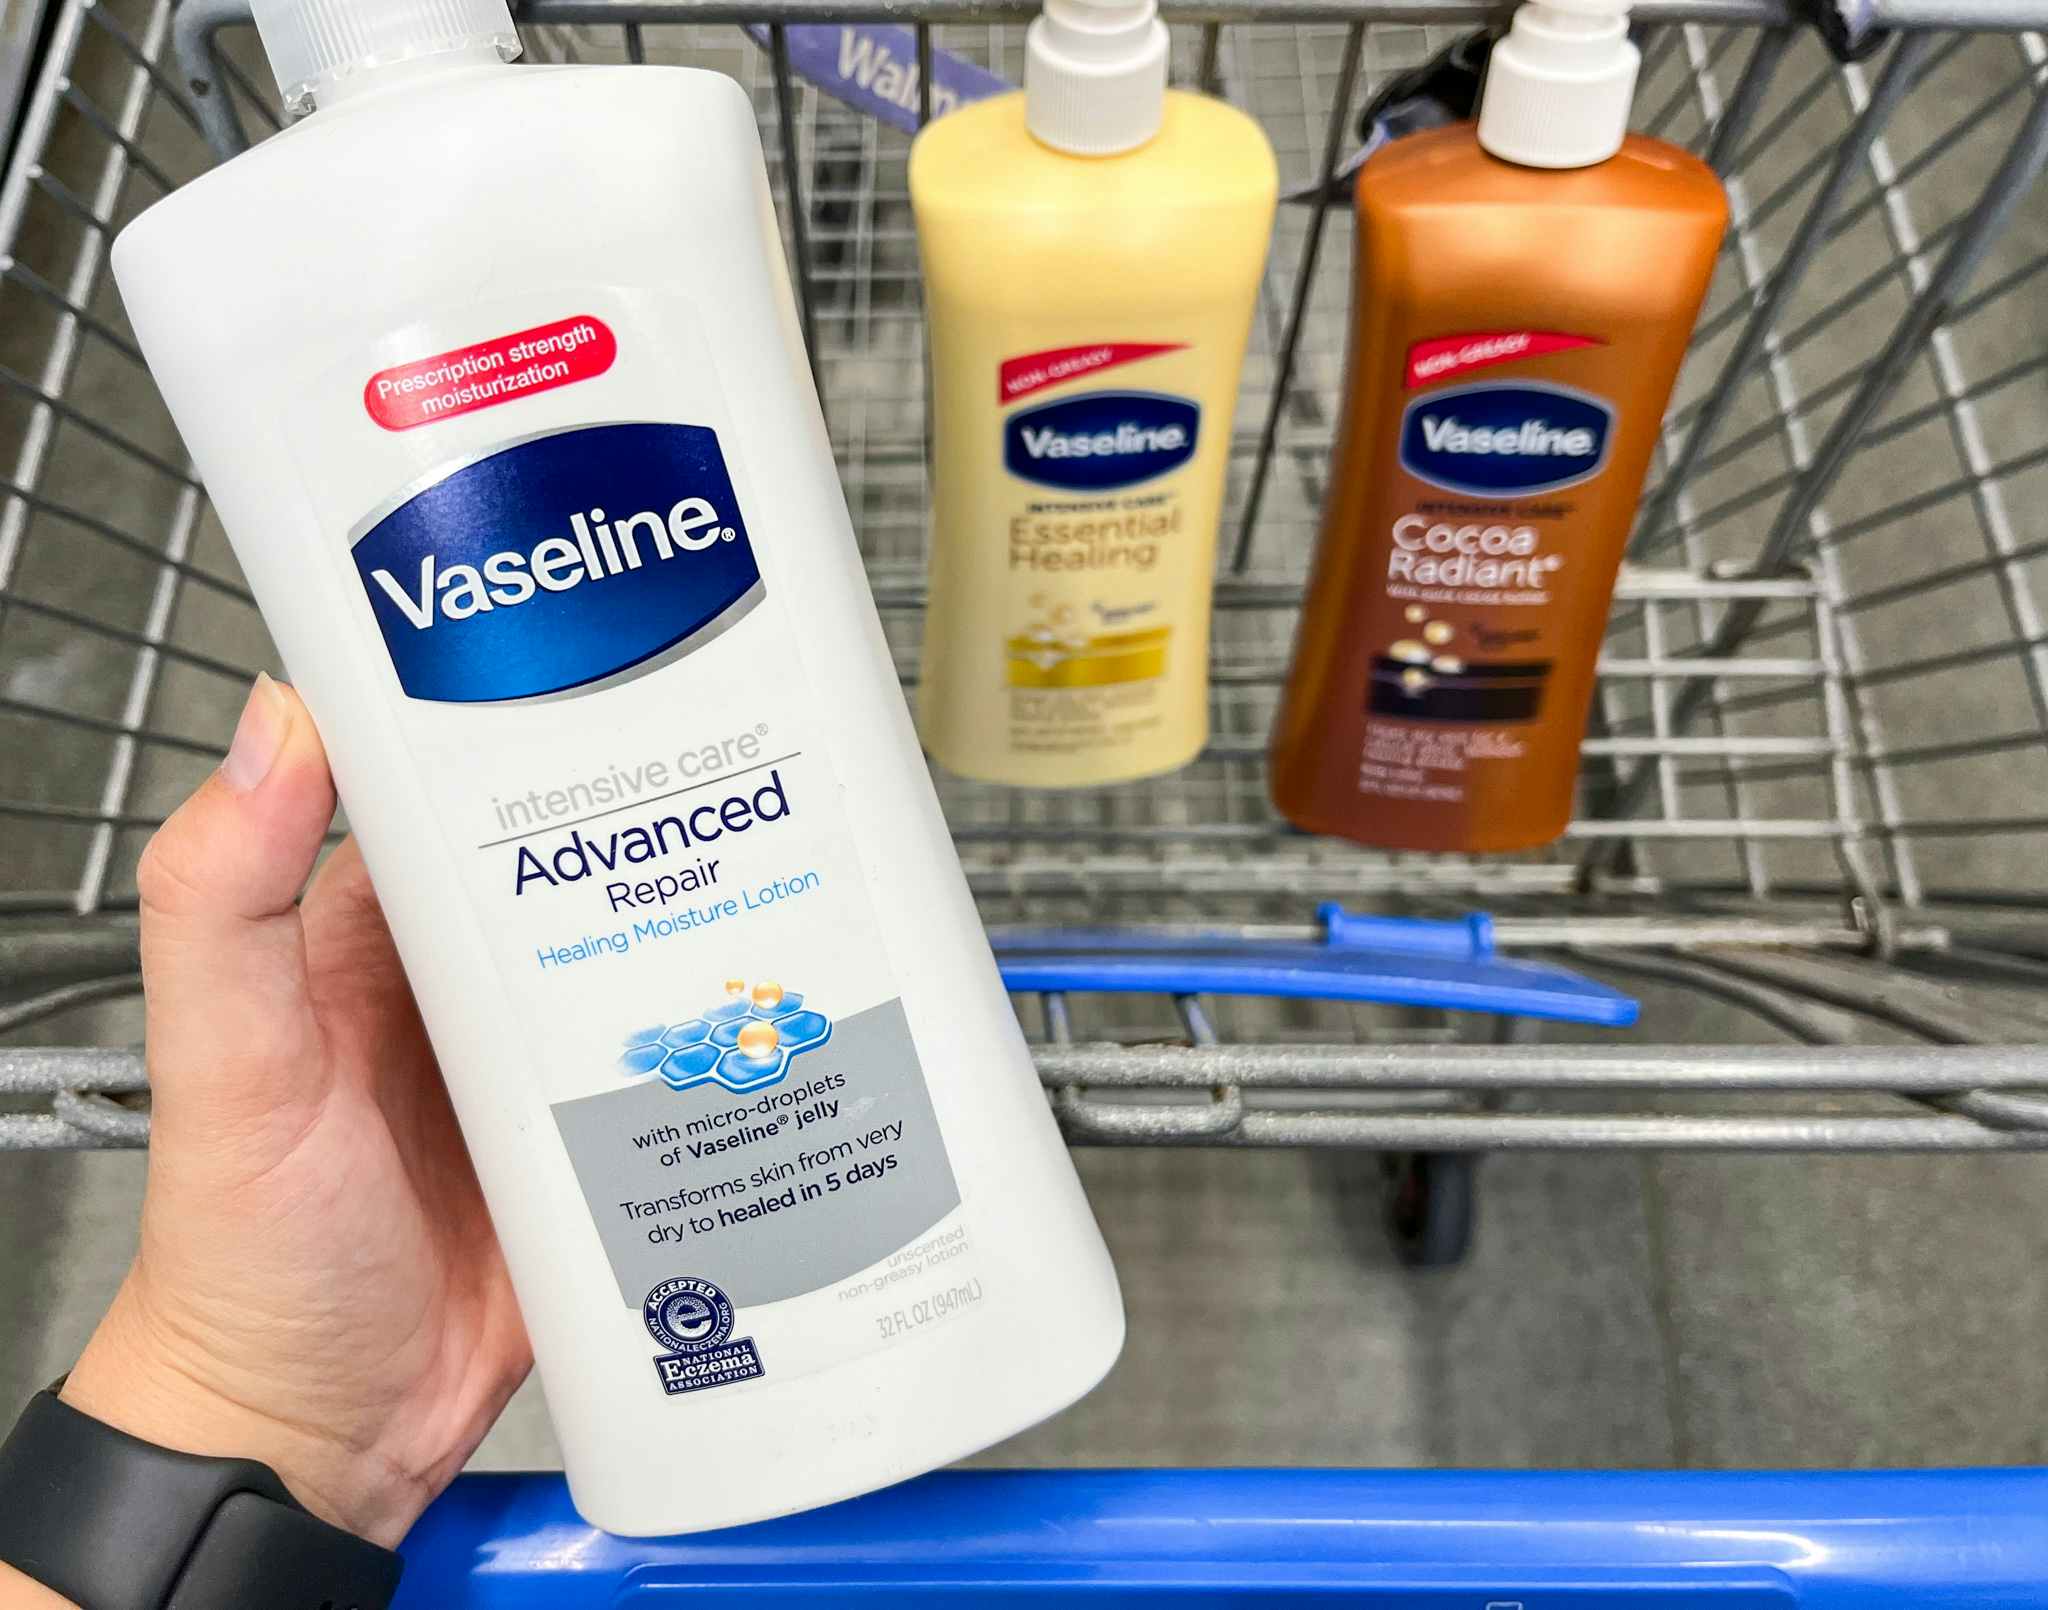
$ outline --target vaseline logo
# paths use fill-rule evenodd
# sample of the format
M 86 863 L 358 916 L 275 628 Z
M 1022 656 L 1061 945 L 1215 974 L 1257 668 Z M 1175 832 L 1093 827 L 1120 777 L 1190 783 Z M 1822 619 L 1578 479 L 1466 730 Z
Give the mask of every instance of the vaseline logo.
M 1614 410 L 1602 400 L 1564 387 L 1528 382 L 1504 385 L 1478 385 L 1437 392 L 1410 403 L 1402 418 L 1400 464 L 1419 478 L 1446 490 L 1492 496 L 1529 494 L 1560 489 L 1591 478 L 1606 465 Z
M 1024 449 L 1032 460 L 1175 453 L 1189 446 L 1190 434 L 1178 424 L 1148 427 L 1126 420 L 1110 431 L 1061 433 L 1050 425 L 1021 431 Z
M 403 690 L 413 698 L 446 702 L 492 702 L 540 696 L 599 682 L 654 660 L 687 653 L 744 615 L 761 596 L 760 577 L 714 431 L 687 425 L 622 424 L 563 431 L 520 443 L 455 470 L 375 521 L 355 542 L 353 556 Z
M 1004 460 L 1010 473 L 1030 482 L 1063 490 L 1102 491 L 1138 484 L 1179 468 L 1194 455 L 1200 408 L 1191 400 L 1147 392 L 1097 392 L 1052 403 L 1013 415 L 1004 425 Z
M 416 629 L 429 630 L 438 618 L 458 621 L 495 608 L 514 608 L 536 597 L 537 591 L 564 592 L 579 585 L 640 569 L 650 559 L 665 561 L 738 537 L 735 527 L 720 525 L 718 512 L 701 498 L 680 499 L 664 516 L 647 510 L 607 524 L 602 507 L 570 516 L 574 537 L 546 537 L 529 552 L 506 548 L 489 556 L 480 567 L 460 562 L 442 565 L 435 554 L 422 555 L 416 580 L 402 586 L 389 570 L 375 569 L 370 578 Z
M 1593 431 L 1584 428 L 1562 429 L 1553 427 L 1547 419 L 1527 418 L 1518 426 L 1506 426 L 1491 429 L 1464 425 L 1456 416 L 1437 418 L 1424 414 L 1422 424 L 1425 440 L 1431 452 L 1458 454 L 1511 454 L 1589 458 L 1598 450 L 1598 439 Z

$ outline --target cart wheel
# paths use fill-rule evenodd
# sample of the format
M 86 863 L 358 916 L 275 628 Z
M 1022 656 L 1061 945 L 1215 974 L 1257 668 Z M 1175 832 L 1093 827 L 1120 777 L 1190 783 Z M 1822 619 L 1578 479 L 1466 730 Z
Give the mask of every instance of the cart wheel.
M 1469 1251 L 1475 1214 L 1475 1158 L 1469 1153 L 1406 1153 L 1387 1158 L 1386 1228 L 1402 1263 L 1412 1268 L 1443 1268 L 1458 1265 Z

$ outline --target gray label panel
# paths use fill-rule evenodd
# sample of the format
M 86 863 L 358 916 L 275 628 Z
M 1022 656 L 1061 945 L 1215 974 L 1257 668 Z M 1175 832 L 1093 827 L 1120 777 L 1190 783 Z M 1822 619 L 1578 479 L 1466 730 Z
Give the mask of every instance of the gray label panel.
M 691 1274 L 721 1287 L 736 1305 L 772 1302 L 836 1284 L 915 1239 L 958 1205 L 959 1195 L 900 1001 L 892 1000 L 836 1023 L 826 1044 L 795 1058 L 780 1084 L 741 1096 L 709 1084 L 678 1092 L 656 1080 L 555 1105 L 552 1110 L 627 1304 L 636 1308 L 654 1285 L 677 1274 Z

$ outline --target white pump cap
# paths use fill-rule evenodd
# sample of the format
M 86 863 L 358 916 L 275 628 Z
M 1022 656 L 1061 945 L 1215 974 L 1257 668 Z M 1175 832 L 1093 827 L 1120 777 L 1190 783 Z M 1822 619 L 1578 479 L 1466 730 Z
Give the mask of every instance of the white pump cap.
M 254 18 L 289 112 L 305 113 L 342 78 L 370 69 L 446 52 L 492 48 L 503 61 L 515 60 L 521 49 L 506 0 L 253 0 Z
M 1025 72 L 1027 128 L 1034 137 L 1055 149 L 1081 155 L 1108 155 L 1142 146 L 1158 132 L 1163 119 L 1169 38 L 1153 0 L 1045 0 L 1043 12 L 1028 28 Z
M 1509 32 L 1493 46 L 1482 93 L 1477 135 L 1483 148 L 1506 161 L 1532 167 L 1567 168 L 1595 165 L 1616 153 L 1625 137 L 1640 55 L 1627 36 L 1627 0 L 1526 0 L 1515 13 Z

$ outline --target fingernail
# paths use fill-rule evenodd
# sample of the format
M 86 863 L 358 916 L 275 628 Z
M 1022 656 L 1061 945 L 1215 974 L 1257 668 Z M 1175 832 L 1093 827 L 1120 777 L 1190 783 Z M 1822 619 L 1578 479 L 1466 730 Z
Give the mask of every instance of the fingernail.
M 242 795 L 254 791 L 271 771 L 291 728 L 290 707 L 278 684 L 266 674 L 258 674 L 219 772 L 231 791 Z

